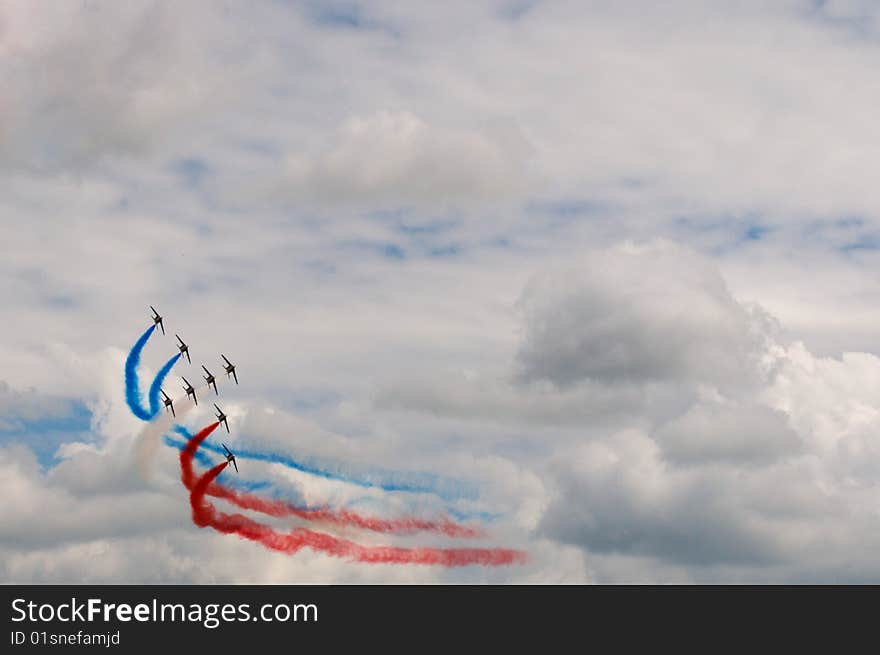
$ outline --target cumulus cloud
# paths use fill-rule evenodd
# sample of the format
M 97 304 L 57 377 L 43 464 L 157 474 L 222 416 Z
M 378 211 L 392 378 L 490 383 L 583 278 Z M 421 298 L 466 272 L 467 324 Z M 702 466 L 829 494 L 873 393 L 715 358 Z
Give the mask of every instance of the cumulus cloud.
M 876 448 L 877 404 L 871 393 L 880 358 L 866 353 L 847 353 L 840 359 L 812 355 L 800 342 L 788 340 L 776 322 L 760 308 L 738 302 L 710 260 L 670 243 L 652 243 L 583 254 L 576 266 L 537 276 L 524 290 L 523 330 L 514 373 L 511 377 L 440 379 L 427 387 L 414 380 L 389 385 L 378 398 L 380 408 L 439 416 L 459 430 L 469 424 L 485 432 L 488 418 L 510 443 L 522 442 L 546 484 L 550 499 L 537 534 L 581 547 L 599 580 L 711 580 L 812 579 L 815 570 L 831 571 L 849 556 L 860 562 L 869 580 L 879 574 L 861 540 L 877 543 L 880 527 L 869 499 L 877 496 L 873 482 L 880 467 L 880 450 Z M 615 398 L 622 403 L 602 408 L 603 398 Z M 824 553 L 820 543 L 834 544 Z M 634 567 L 623 573 L 627 559 Z M 652 394 L 660 403 L 645 402 Z
M 756 352 L 773 363 L 762 377 L 751 377 L 748 386 L 729 396 L 727 381 L 731 371 L 704 350 L 706 343 L 693 333 L 691 319 L 683 312 L 678 321 L 682 332 L 690 334 L 688 350 L 703 353 L 685 368 L 694 382 L 713 387 L 703 390 L 682 415 L 641 432 L 617 432 L 553 458 L 560 486 L 558 500 L 547 513 L 545 527 L 552 534 L 596 552 L 625 552 L 669 562 L 701 565 L 737 563 L 770 570 L 803 556 L 802 565 L 817 554 L 805 555 L 833 531 L 845 530 L 846 537 L 837 534 L 838 547 L 862 559 L 861 530 L 840 515 L 842 508 L 859 515 L 863 493 L 849 487 L 854 472 L 826 455 L 851 443 L 864 459 L 859 470 L 877 472 L 880 461 L 862 440 L 866 423 L 876 425 L 874 408 L 853 412 L 852 401 L 837 393 L 829 405 L 814 405 L 799 416 L 791 410 L 795 398 L 836 383 L 829 373 L 838 368 L 835 361 L 808 355 L 799 344 L 784 344 L 767 337 L 744 351 L 742 335 L 758 332 L 754 328 L 716 329 L 715 352 L 736 353 L 731 363 L 747 369 L 753 366 Z M 665 263 L 642 271 L 647 278 L 664 277 L 661 286 L 681 291 L 680 283 L 692 293 L 705 287 Z M 876 356 L 850 354 L 839 372 L 851 385 L 858 378 L 863 386 L 875 373 L 864 374 L 880 364 Z M 663 320 L 635 321 L 630 329 L 658 339 L 657 349 L 669 348 Z M 862 515 L 875 539 L 879 527 L 871 510 Z M 725 318 L 735 326 L 748 315 L 732 311 Z M 632 297 L 621 288 L 621 305 L 630 307 Z M 585 321 L 581 335 L 590 332 L 590 322 Z M 831 437 L 828 423 L 838 421 Z M 832 406 L 842 402 L 849 407 L 840 410 Z M 622 275 L 621 285 L 633 281 Z M 792 384 L 793 369 L 800 373 Z
M 588 257 L 579 270 L 563 271 L 537 277 L 525 292 L 521 302 L 525 320 L 525 338 L 518 355 L 523 381 L 547 380 L 561 387 L 589 379 L 605 382 L 688 381 L 722 384 L 744 378 L 755 368 L 761 335 L 754 331 L 749 311 L 734 299 L 717 270 L 696 255 L 669 243 L 644 246 L 624 246 Z

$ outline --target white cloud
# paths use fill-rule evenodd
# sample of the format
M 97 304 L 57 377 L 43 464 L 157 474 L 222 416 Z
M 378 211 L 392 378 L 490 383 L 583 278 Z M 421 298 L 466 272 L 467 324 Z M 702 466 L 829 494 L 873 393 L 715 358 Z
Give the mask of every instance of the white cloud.
M 291 198 L 318 201 L 324 203 L 359 203 L 387 205 L 425 204 L 447 206 L 463 201 L 497 200 L 522 189 L 528 145 L 515 126 L 488 125 L 478 130 L 449 129 L 430 125 L 409 111 L 383 111 L 367 116 L 354 116 L 346 120 L 322 151 L 314 154 L 292 154 L 286 160 L 286 177 L 282 183 Z
M 583 255 L 577 266 L 542 276 L 528 286 L 523 344 L 533 371 L 579 371 L 555 385 L 513 383 L 506 378 L 442 378 L 428 387 L 413 378 L 390 384 L 378 398 L 385 411 L 418 412 L 424 422 L 438 421 L 455 431 L 498 433 L 491 443 L 512 452 L 522 451 L 547 486 L 550 502 L 542 516 L 539 534 L 582 547 L 598 580 L 809 580 L 817 570 L 832 577 L 848 556 L 859 563 L 866 580 L 879 575 L 863 542 L 876 543 L 880 533 L 875 479 L 880 469 L 880 450 L 875 446 L 879 407 L 873 396 L 880 358 L 867 353 L 847 353 L 840 359 L 817 356 L 783 337 L 784 332 L 758 307 L 743 308 L 708 260 L 671 243 L 628 246 Z M 626 377 L 607 365 L 607 352 L 642 353 L 633 363 L 647 362 L 644 369 L 625 368 Z M 603 397 L 619 401 L 603 408 Z M 603 345 L 594 349 L 579 347 L 584 343 Z M 546 336 L 534 346 L 535 333 Z M 823 553 L 820 543 L 834 544 Z
M 41 172 L 80 170 L 106 155 L 125 154 L 147 150 L 158 137 L 163 138 L 178 118 L 198 105 L 210 91 L 216 92 L 216 80 L 206 76 L 202 52 L 194 46 L 193 31 L 185 29 L 182 21 L 193 14 L 164 2 L 111 3 L 105 2 L 45 4 L 13 0 L 0 6 L 0 72 L 5 90 L 0 105 L 0 165 L 11 171 L 25 169 Z

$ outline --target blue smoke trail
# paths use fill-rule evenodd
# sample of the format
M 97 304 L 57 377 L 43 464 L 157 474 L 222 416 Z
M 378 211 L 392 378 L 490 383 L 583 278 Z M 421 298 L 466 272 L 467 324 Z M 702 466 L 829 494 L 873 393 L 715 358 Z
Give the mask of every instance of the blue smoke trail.
M 492 523 L 504 515 L 500 513 L 492 513 L 484 511 L 467 511 L 457 510 L 454 508 L 445 508 L 449 515 L 458 521 L 467 521 L 475 519 L 487 523 Z
M 272 486 L 271 482 L 263 480 L 244 480 L 234 476 L 224 478 L 224 486 L 244 492 L 253 492 L 265 489 Z M 269 498 L 280 499 L 295 503 L 298 508 L 304 510 L 323 509 L 323 506 L 310 507 L 302 504 L 302 498 L 297 494 L 290 493 L 284 494 L 275 488 Z M 212 457 L 203 451 L 204 443 L 193 455 L 194 459 L 201 465 L 210 469 L 216 463 Z M 183 452 L 188 442 L 174 438 L 166 434 L 163 438 L 165 444 Z
M 383 471 L 379 471 L 359 477 L 348 475 L 343 472 L 296 460 L 290 457 L 274 453 L 260 452 L 237 448 L 236 455 L 241 458 L 280 464 L 298 471 L 332 480 L 339 481 L 367 488 L 376 488 L 391 492 L 424 493 L 434 494 L 446 500 L 455 500 L 461 498 L 476 498 L 478 494 L 476 487 L 430 474 L 405 474 Z M 223 455 L 223 449 L 206 441 L 200 446 L 204 449 Z M 192 438 L 192 434 L 185 428 L 178 425 L 173 429 L 188 439 Z
M 201 465 L 205 467 L 210 468 L 214 466 L 215 462 L 201 447 L 193 453 L 193 458 Z M 166 445 L 173 447 L 182 452 L 186 446 L 186 441 L 177 440 L 166 434 L 163 438 Z
M 126 401 L 129 407 L 135 416 L 145 421 L 149 421 L 153 416 L 150 411 L 142 407 L 142 395 L 140 390 L 137 372 L 140 362 L 141 353 L 146 343 L 157 326 L 153 324 L 144 332 L 134 345 L 126 358 L 125 367 L 125 389 Z
M 453 518 L 461 522 L 478 520 L 489 523 L 493 522 L 504 515 L 482 511 L 466 511 L 447 506 L 443 511 Z M 264 490 L 274 486 L 270 481 L 262 480 L 244 480 L 234 476 L 225 478 L 224 485 L 231 488 L 246 492 L 254 492 Z M 293 503 L 301 510 L 326 509 L 326 506 L 309 506 L 303 503 L 301 496 L 297 494 L 286 493 L 276 487 L 269 490 L 268 497 L 278 500 L 285 500 Z M 216 463 L 214 459 L 204 451 L 210 445 L 205 441 L 193 455 L 195 460 L 206 468 L 211 468 Z M 366 504 L 373 505 L 377 503 L 382 504 L 377 498 L 363 497 L 352 500 L 344 505 L 348 508 L 352 508 Z M 163 440 L 166 445 L 182 451 L 186 448 L 187 441 L 176 439 L 169 435 L 164 435 Z M 181 434 L 189 434 L 187 430 L 176 425 L 175 430 Z
M 155 377 L 150 387 L 148 396 L 150 404 L 151 418 L 156 416 L 160 410 L 160 391 L 163 383 L 168 374 L 180 358 L 182 353 L 178 353 L 172 357 L 164 364 Z
M 485 511 L 471 510 L 461 510 L 447 505 L 442 508 L 431 508 L 437 511 L 446 514 L 450 517 L 460 522 L 467 522 L 475 520 L 488 523 L 492 523 L 504 515 L 500 513 L 493 513 Z M 352 508 L 365 506 L 372 509 L 381 508 L 384 504 L 380 497 L 360 497 L 344 503 L 346 508 Z M 410 507 L 407 511 L 414 512 L 414 508 Z M 425 509 L 421 509 L 423 514 Z

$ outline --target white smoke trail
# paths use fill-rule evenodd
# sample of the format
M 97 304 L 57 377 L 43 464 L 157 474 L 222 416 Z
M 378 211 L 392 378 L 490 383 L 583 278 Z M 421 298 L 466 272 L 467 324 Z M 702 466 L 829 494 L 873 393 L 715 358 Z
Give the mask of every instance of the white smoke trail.
M 155 457 L 162 435 L 166 433 L 174 423 L 178 422 L 197 406 L 188 396 L 173 399 L 176 417 L 166 410 L 159 414 L 147 423 L 135 439 L 134 452 L 135 462 L 142 479 L 147 480 L 152 476 L 152 463 Z M 200 395 L 200 392 L 208 389 L 208 384 L 195 387 L 196 395 Z

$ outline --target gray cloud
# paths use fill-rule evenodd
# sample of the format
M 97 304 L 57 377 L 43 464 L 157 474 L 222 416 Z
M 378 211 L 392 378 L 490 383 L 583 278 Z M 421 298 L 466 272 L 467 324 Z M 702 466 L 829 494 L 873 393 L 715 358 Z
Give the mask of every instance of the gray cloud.
M 529 285 L 520 303 L 525 317 L 525 337 L 518 355 L 523 381 L 546 380 L 563 387 L 585 380 L 604 382 L 691 381 L 725 385 L 749 375 L 757 362 L 752 361 L 759 354 L 760 336 L 753 333 L 749 312 L 733 298 L 719 274 L 688 252 L 669 243 L 638 247 L 623 247 L 586 258 L 579 269 L 540 276 Z
M 376 400 L 382 410 L 431 416 L 448 430 L 470 430 L 476 439 L 523 454 L 541 473 L 551 497 L 537 529 L 539 535 L 583 548 L 599 580 L 813 580 L 812 567 L 828 572 L 842 565 L 846 552 L 860 561 L 869 580 L 878 576 L 859 540 L 876 541 L 880 526 L 871 514 L 868 488 L 880 465 L 872 434 L 880 417 L 865 383 L 880 373 L 880 359 L 866 353 L 848 353 L 840 360 L 815 356 L 797 342 L 789 342 L 776 322 L 761 309 L 737 302 L 713 263 L 691 251 L 665 242 L 583 253 L 576 266 L 537 276 L 524 293 L 522 343 L 513 349 L 517 364 L 514 384 L 503 376 L 441 376 L 428 386 L 411 379 L 388 386 Z M 625 355 L 621 360 L 606 356 L 608 350 Z M 821 543 L 835 544 L 823 553 Z
M 768 564 L 782 557 L 781 549 L 775 544 L 773 530 L 757 525 L 737 505 L 739 492 L 729 495 L 737 486 L 732 480 L 701 474 L 677 474 L 667 470 L 655 453 L 656 445 L 643 434 L 617 434 L 600 443 L 591 445 L 568 455 L 569 465 L 561 463 L 556 475 L 561 494 L 544 517 L 542 528 L 547 534 L 567 542 L 579 544 L 590 552 L 650 556 L 663 560 L 694 565 L 725 563 Z
M 668 460 L 679 463 L 691 463 L 721 461 L 741 462 L 758 464 L 772 462 L 781 457 L 797 454 L 801 449 L 802 443 L 796 432 L 789 427 L 787 417 L 783 412 L 757 404 L 712 403 L 708 402 L 694 405 L 686 413 L 663 426 L 655 436 Z
M 12 1 L 0 8 L 0 26 L 5 26 L 0 43 L 0 72 L 6 92 L 0 111 L 0 166 L 10 171 L 54 172 L 81 171 L 105 156 L 143 152 L 152 146 L 157 137 L 163 138 L 179 118 L 202 101 L 209 89 L 216 92 L 213 78 L 205 74 L 201 52 L 191 45 L 196 34 L 183 28 L 182 21 L 190 12 L 163 2 L 112 3 L 108 2 L 68 3 L 59 6 Z

